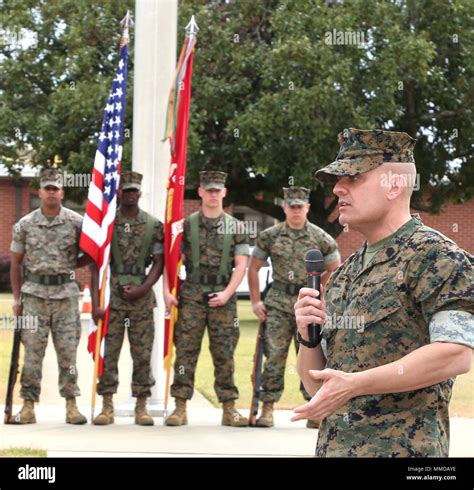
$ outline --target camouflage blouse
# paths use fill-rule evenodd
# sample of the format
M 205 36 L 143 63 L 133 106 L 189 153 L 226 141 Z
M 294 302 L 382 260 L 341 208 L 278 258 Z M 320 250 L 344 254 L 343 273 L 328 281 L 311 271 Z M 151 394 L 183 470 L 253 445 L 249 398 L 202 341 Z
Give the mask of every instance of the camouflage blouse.
M 365 268 L 361 267 L 365 246 L 354 254 L 331 276 L 326 289 L 326 320 L 322 335 L 327 345 L 327 367 L 349 373 L 363 371 L 396 361 L 417 349 L 436 341 L 458 343 L 474 347 L 474 304 L 473 257 L 439 232 L 423 225 L 418 216 L 413 216 L 371 260 Z M 449 450 L 449 426 L 448 407 L 454 379 L 450 379 L 432 386 L 402 393 L 369 395 L 355 397 L 323 421 L 320 428 L 316 456 L 333 457 L 367 456 L 378 457 L 447 457 Z
M 301 286 L 305 285 L 307 280 L 304 258 L 308 250 L 317 248 L 321 251 L 326 266 L 340 259 L 337 243 L 327 232 L 307 221 L 303 229 L 291 229 L 285 221 L 267 229 L 261 232 L 251 255 L 264 262 L 270 256 L 272 267 L 272 279 L 283 283 L 294 284 Z M 292 296 L 282 291 L 271 288 L 266 298 L 265 304 L 289 313 L 293 313 L 298 291 Z
M 135 218 L 126 218 L 118 208 L 114 228 L 114 236 L 117 241 L 119 251 L 124 265 L 132 266 L 135 265 L 139 257 L 144 240 L 147 224 L 147 213 L 141 209 Z M 111 278 L 111 308 L 123 310 L 136 310 L 151 309 L 156 306 L 156 300 L 153 288 L 143 297 L 137 300 L 131 301 L 127 301 L 121 298 L 119 294 L 119 286 L 117 274 L 112 273 Z M 147 265 L 151 264 L 151 258 L 155 255 L 163 254 L 164 232 L 163 224 L 157 219 L 153 217 L 154 223 L 154 230 L 151 242 L 146 253 Z M 112 265 L 115 259 L 112 256 Z
M 24 265 L 30 273 L 41 275 L 70 275 L 73 280 L 79 251 L 79 240 L 82 224 L 82 217 L 77 213 L 65 207 L 61 207 L 59 214 L 50 220 L 42 213 L 41 208 L 37 209 L 25 216 L 13 226 L 11 248 L 12 252 L 24 254 Z M 50 299 L 61 299 L 79 295 L 79 287 L 75 281 L 60 285 L 44 285 L 25 280 L 22 285 L 21 291 L 38 297 Z

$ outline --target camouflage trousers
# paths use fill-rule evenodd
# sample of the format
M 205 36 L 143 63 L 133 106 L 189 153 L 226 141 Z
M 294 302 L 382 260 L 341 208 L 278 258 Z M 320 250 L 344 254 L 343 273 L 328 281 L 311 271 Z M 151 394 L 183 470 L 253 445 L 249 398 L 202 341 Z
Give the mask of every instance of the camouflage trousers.
M 296 338 L 297 328 L 294 313 L 287 313 L 267 305 L 267 316 L 264 346 L 264 354 L 266 358 L 262 375 L 262 383 L 261 398 L 262 402 L 269 401 L 277 402 L 280 399 L 284 389 L 284 379 L 285 369 L 289 348 L 293 338 L 297 353 L 298 352 L 299 344 Z M 300 390 L 305 400 L 310 400 L 311 398 L 304 388 L 303 384 L 300 382 Z M 295 379 L 299 380 L 298 376 L 295 369 Z
M 110 309 L 109 322 L 105 343 L 104 367 L 103 373 L 97 386 L 97 393 L 100 395 L 116 393 L 119 384 L 118 369 L 118 363 L 126 329 L 128 337 L 133 364 L 132 385 L 132 397 L 144 396 L 151 397 L 151 388 L 155 383 L 151 368 L 151 357 L 155 332 L 154 328 L 153 309 L 133 311 Z
M 20 397 L 24 399 L 38 402 L 40 397 L 43 361 L 50 331 L 52 336 L 53 344 L 56 352 L 59 372 L 59 391 L 61 396 L 66 398 L 79 396 L 80 392 L 77 382 L 78 376 L 76 362 L 76 355 L 81 333 L 81 328 L 77 296 L 61 299 L 50 300 L 37 297 L 24 293 L 22 316 L 33 320 L 29 326 L 34 325 L 35 328 L 23 328 L 21 332 L 21 341 L 24 347 L 24 362 L 20 382 L 21 386 Z
M 219 402 L 237 399 L 239 394 L 234 382 L 234 353 L 239 337 L 239 330 L 237 322 L 236 301 L 234 296 L 225 306 L 214 308 L 186 299 L 180 301 L 179 312 L 179 318 L 176 324 L 174 334 L 174 342 L 176 349 L 176 358 L 174 368 L 174 381 L 171 387 L 171 395 L 175 398 L 191 399 L 193 394 L 196 367 L 206 324 L 208 329 L 210 352 L 213 359 L 215 380 L 214 387 Z

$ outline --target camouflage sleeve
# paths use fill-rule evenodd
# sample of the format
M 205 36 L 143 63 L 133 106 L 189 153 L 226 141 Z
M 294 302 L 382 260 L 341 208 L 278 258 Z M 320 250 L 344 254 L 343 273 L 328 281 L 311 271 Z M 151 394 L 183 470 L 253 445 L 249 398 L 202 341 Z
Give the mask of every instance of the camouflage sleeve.
M 76 217 L 75 215 L 73 220 L 76 230 L 76 235 L 77 243 L 79 243 L 81 233 L 83 224 L 83 217 L 80 215 L 78 213 Z M 80 254 L 82 251 L 83 250 L 79 250 Z
M 474 348 L 474 315 L 464 311 L 458 310 L 448 310 L 439 312 L 434 314 L 429 325 L 431 343 L 438 342 L 442 342 L 459 343 Z
M 321 241 L 321 246 L 320 248 L 324 258 L 324 263 L 326 267 L 331 264 L 341 259 L 336 240 L 329 234 L 324 232 L 324 235 Z
M 338 250 L 335 251 L 327 255 L 324 255 L 324 263 L 326 267 L 329 265 L 341 260 L 341 258 L 340 254 Z
M 268 234 L 264 231 L 260 233 L 260 234 L 257 240 L 254 248 L 252 252 L 252 256 L 256 257 L 258 259 L 263 262 L 266 261 L 270 254 L 270 244 Z
M 237 233 L 235 234 L 234 235 L 234 256 L 248 256 L 250 253 L 249 242 L 249 238 L 247 234 L 245 233 Z
M 12 230 L 12 240 L 10 248 L 11 252 L 22 254 L 25 252 L 25 236 L 26 234 L 23 223 L 20 221 L 13 225 Z
M 186 218 L 183 223 L 183 230 L 181 244 L 181 252 L 183 256 L 183 262 L 185 262 L 185 256 L 186 246 L 188 238 L 189 235 L 190 237 L 190 222 L 189 218 Z M 190 248 L 190 243 L 189 246 Z
M 161 221 L 157 220 L 155 224 L 155 232 L 153 237 L 152 246 L 152 255 L 159 255 L 164 254 L 164 227 Z
M 465 315 L 457 315 L 453 316 L 452 312 L 464 312 L 470 315 L 474 314 L 474 291 L 473 268 L 466 254 L 458 247 L 449 245 L 445 247 L 437 245 L 423 255 L 417 263 L 416 270 L 411 272 L 414 276 L 411 285 L 412 294 L 415 300 L 420 306 L 424 319 L 433 331 L 434 337 L 438 336 L 440 321 L 440 317 L 443 324 L 442 330 L 448 329 L 448 325 L 455 325 L 462 316 L 464 318 L 459 327 L 463 330 Z M 456 338 L 458 326 L 452 330 L 452 338 Z M 444 315 L 435 317 L 439 312 L 444 312 Z M 447 318 L 455 321 L 444 323 Z M 433 328 L 431 323 L 434 318 Z

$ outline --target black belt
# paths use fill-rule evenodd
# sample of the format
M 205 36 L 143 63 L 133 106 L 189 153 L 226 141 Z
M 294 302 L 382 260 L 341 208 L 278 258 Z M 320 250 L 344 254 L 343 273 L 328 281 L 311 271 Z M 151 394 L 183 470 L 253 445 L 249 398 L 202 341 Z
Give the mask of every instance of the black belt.
M 210 274 L 198 274 L 192 273 L 187 276 L 186 280 L 192 283 L 198 283 L 202 285 L 227 285 L 230 279 L 230 275 Z
M 69 274 L 49 275 L 38 274 L 34 274 L 28 271 L 27 271 L 25 275 L 25 280 L 35 283 L 43 285 L 60 285 L 68 283 L 73 282 L 73 280 Z
M 306 285 L 291 284 L 280 282 L 281 281 L 274 280 L 271 286 L 271 287 L 275 289 L 286 293 L 290 295 L 294 295 L 298 294 L 300 289 L 304 287 L 306 287 Z
M 146 271 L 145 267 L 141 267 L 136 265 L 129 265 L 125 264 L 120 266 L 116 264 L 112 264 L 111 267 L 111 272 L 115 274 L 139 275 L 145 275 Z

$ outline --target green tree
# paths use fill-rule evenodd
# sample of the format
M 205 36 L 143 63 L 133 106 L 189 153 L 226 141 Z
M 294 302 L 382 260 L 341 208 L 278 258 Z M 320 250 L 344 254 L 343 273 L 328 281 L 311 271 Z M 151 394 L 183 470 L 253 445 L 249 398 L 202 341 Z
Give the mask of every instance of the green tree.
M 1 3 L 0 24 L 2 28 L 2 40 L 0 56 L 2 73 L 0 80 L 0 155 L 3 163 L 12 166 L 20 160 L 25 151 L 31 164 L 43 167 L 59 160 L 61 167 L 71 172 L 90 172 L 93 161 L 104 108 L 111 86 L 118 58 L 120 36 L 120 21 L 126 13 L 127 8 L 133 9 L 133 0 L 105 0 L 98 2 L 78 0 L 45 1 L 41 0 L 15 0 Z M 133 98 L 130 90 L 128 94 L 125 127 L 130 135 L 132 128 Z M 131 138 L 125 138 L 123 162 L 131 162 Z M 133 82 L 133 43 L 130 43 L 129 60 L 129 90 Z M 71 196 L 71 188 L 67 188 L 70 197 L 83 198 L 88 189 L 77 189 L 77 194 Z
M 312 187 L 310 219 L 336 236 L 341 231 L 337 222 L 327 222 L 335 204 L 330 189 L 320 186 L 313 178 L 314 171 L 333 160 L 338 150 L 336 136 L 344 127 L 379 128 L 406 131 L 418 139 L 415 154 L 422 189 L 414 195 L 414 206 L 436 212 L 447 198 L 459 201 L 473 196 L 474 167 L 473 163 L 474 33 L 472 29 L 474 3 L 469 0 L 402 0 L 395 2 L 368 0 L 335 1 L 313 0 L 244 0 L 227 3 L 207 0 L 181 0 L 179 10 L 180 45 L 189 18 L 194 13 L 200 28 L 195 56 L 188 161 L 188 197 L 193 197 L 199 168 L 223 169 L 230 173 L 228 202 L 245 205 L 282 219 L 282 209 L 273 203 L 282 186 L 292 184 Z M 1 2 L 0 23 L 3 29 L 0 57 L 2 73 L 0 80 L 0 159 L 9 165 L 21 161 L 21 155 L 30 148 L 33 163 L 44 167 L 58 155 L 63 167 L 73 172 L 90 172 L 102 116 L 118 54 L 119 23 L 127 8 L 133 9 L 134 0 L 60 0 L 19 0 Z M 128 102 L 126 128 L 132 131 L 133 32 L 129 66 Z M 328 36 L 335 32 L 363 35 L 360 43 L 330 44 Z M 35 43 L 19 45 L 10 40 L 22 32 L 34 33 Z M 125 138 L 124 165 L 131 161 L 131 138 Z M 426 191 L 432 191 L 427 202 L 421 200 Z
M 327 223 L 336 202 L 329 189 L 321 187 L 312 179 L 315 170 L 334 160 L 338 150 L 336 135 L 345 127 L 378 128 L 406 131 L 418 139 L 415 154 L 422 190 L 414 194 L 414 207 L 437 212 L 446 199 L 464 200 L 472 196 L 474 176 L 473 159 L 474 32 L 472 28 L 474 4 L 468 0 L 383 2 L 372 0 L 357 0 L 331 5 L 323 1 L 293 0 L 274 0 L 221 3 L 189 0 L 182 3 L 179 22 L 184 26 L 191 13 L 195 13 L 200 27 L 195 58 L 189 161 L 191 179 L 201 167 L 224 169 L 230 173 L 229 201 L 261 210 L 278 218 L 284 217 L 281 208 L 273 204 L 273 197 L 280 195 L 280 187 L 290 184 L 312 187 L 310 219 L 336 236 L 340 231 L 338 222 Z M 358 44 L 329 44 L 328 33 L 359 33 L 363 42 Z M 434 190 L 428 202 L 423 202 L 422 197 L 426 190 Z M 263 194 L 263 200 L 255 196 Z

